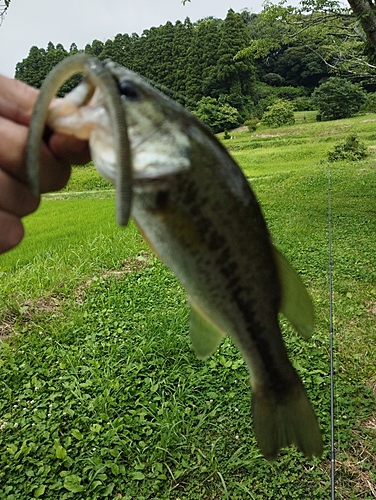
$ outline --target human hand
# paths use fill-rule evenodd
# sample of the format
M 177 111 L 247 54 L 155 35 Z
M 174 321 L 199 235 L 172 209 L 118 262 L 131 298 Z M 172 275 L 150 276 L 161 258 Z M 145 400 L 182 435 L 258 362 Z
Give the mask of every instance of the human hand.
M 40 199 L 33 196 L 28 185 L 25 161 L 25 155 L 29 121 L 38 95 L 37 90 L 21 82 L 0 75 L 0 254 L 9 250 L 18 244 L 24 236 L 24 231 L 21 218 L 35 211 L 39 205 Z M 61 189 L 67 182 L 70 176 L 71 164 L 86 164 L 90 158 L 87 143 L 74 138 L 57 134 L 53 134 L 49 139 L 47 144 L 42 143 L 41 152 L 40 177 L 40 188 L 42 193 Z

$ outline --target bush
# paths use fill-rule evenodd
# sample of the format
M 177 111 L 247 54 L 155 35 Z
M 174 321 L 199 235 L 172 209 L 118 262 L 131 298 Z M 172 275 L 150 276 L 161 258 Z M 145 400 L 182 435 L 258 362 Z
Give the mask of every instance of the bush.
M 309 111 L 314 109 L 313 106 L 312 101 L 310 97 L 304 96 L 306 97 L 300 97 L 296 98 L 293 102 L 295 112 L 296 111 Z
M 279 98 L 273 105 L 269 106 L 268 110 L 263 114 L 262 122 L 266 125 L 272 127 L 279 127 L 285 125 L 291 125 L 295 123 L 293 104 L 288 101 L 285 101 Z
M 338 77 L 332 77 L 315 89 L 312 95 L 312 101 L 318 112 L 322 117 L 330 120 L 350 117 L 357 113 L 366 100 L 366 93 L 361 89 L 360 84 L 353 84 L 348 81 Z
M 254 116 L 254 112 L 255 106 L 250 96 L 246 96 L 237 94 L 220 94 L 217 101 L 219 106 L 223 106 L 228 105 L 231 107 L 236 109 L 241 117 L 240 123 L 249 118 Z
M 259 122 L 260 121 L 256 118 L 255 118 L 244 121 L 244 125 L 248 127 L 249 132 L 253 132 L 256 131 L 257 125 Z
M 296 100 L 301 99 L 301 98 L 306 99 L 306 93 L 304 87 L 299 87 L 285 86 L 277 87 L 258 82 L 254 87 L 252 95 L 255 105 L 254 111 L 252 116 L 257 116 L 262 117 L 267 110 L 268 107 L 272 105 L 280 99 L 289 101 L 293 101 L 294 107 Z M 312 109 L 312 103 L 310 107 L 303 110 Z M 306 102 L 305 106 L 309 104 Z
M 279 99 L 287 100 L 290 101 L 294 101 L 298 98 L 301 97 L 305 97 L 305 92 L 304 88 L 300 87 L 287 86 L 283 86 L 276 89 L 276 94 Z
M 328 152 L 328 160 L 331 162 L 343 160 L 352 161 L 363 159 L 368 155 L 367 148 L 365 144 L 357 138 L 356 134 L 351 134 L 342 142 L 338 144 L 334 147 L 332 151 Z
M 219 103 L 215 98 L 209 97 L 203 97 L 197 104 L 197 109 L 191 112 L 205 123 L 215 133 L 234 128 L 238 126 L 242 123 L 242 119 L 237 109 L 226 103 L 224 104 Z
M 285 80 L 282 76 L 276 73 L 269 73 L 265 75 L 264 74 L 263 80 L 265 83 L 271 86 L 281 86 L 284 84 Z
M 376 111 L 376 93 L 369 93 L 366 95 L 366 99 L 363 105 L 362 106 L 360 111 L 364 112 L 368 112 L 375 113 Z

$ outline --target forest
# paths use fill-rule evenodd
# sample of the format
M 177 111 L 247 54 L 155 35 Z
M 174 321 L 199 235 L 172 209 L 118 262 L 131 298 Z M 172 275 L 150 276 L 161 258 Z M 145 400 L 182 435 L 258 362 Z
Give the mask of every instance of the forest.
M 372 65 L 366 62 L 373 57 L 366 42 L 359 37 L 353 37 L 355 16 L 347 10 L 328 18 L 327 14 L 318 12 L 310 16 L 287 7 L 269 5 L 259 14 L 253 14 L 247 10 L 237 13 L 230 9 L 224 20 L 211 17 L 192 23 L 189 18 L 144 30 L 142 34 L 118 34 L 105 42 L 94 40 L 81 49 L 101 59 L 108 58 L 138 73 L 176 100 L 183 104 L 211 127 L 214 132 L 234 128 L 248 120 L 261 119 L 266 110 L 278 100 L 290 101 L 295 111 L 317 109 L 311 93 L 330 78 L 340 78 L 342 83 L 358 85 L 357 89 L 363 91 L 354 94 L 359 101 L 358 110 L 367 100 L 372 103 Z M 80 50 L 73 42 L 68 50 L 61 44 L 55 45 L 50 42 L 46 48 L 32 47 L 27 57 L 17 64 L 15 77 L 39 88 L 48 72 L 63 58 Z M 60 89 L 62 96 L 78 82 L 79 76 L 75 76 Z

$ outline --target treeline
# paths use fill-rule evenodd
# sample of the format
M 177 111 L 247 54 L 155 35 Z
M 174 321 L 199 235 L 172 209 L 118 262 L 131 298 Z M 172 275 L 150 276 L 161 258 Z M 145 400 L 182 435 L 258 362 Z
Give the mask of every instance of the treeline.
M 237 126 L 246 120 L 257 116 L 261 117 L 266 108 L 278 98 L 287 99 L 294 102 L 297 109 L 308 109 L 309 101 L 308 97 L 323 77 L 328 76 L 325 64 L 310 50 L 302 46 L 289 45 L 256 61 L 249 55 L 239 56 L 239 52 L 250 45 L 251 40 L 261 36 L 257 31 L 257 15 L 244 11 L 239 13 L 229 10 L 225 19 L 206 18 L 193 24 L 188 18 L 183 22 L 178 21 L 174 24 L 168 21 L 165 25 L 144 30 L 142 34 L 117 34 L 113 39 L 103 42 L 96 40 L 86 45 L 84 51 L 102 59 L 108 58 L 144 76 L 164 90 L 168 89 L 174 99 L 180 101 L 208 123 L 216 131 Z M 39 88 L 47 74 L 57 63 L 68 55 L 79 51 L 73 42 L 68 51 L 60 44 L 54 45 L 50 42 L 46 48 L 32 47 L 27 58 L 17 64 L 15 77 Z M 62 95 L 71 89 L 79 79 L 78 75 L 61 87 Z

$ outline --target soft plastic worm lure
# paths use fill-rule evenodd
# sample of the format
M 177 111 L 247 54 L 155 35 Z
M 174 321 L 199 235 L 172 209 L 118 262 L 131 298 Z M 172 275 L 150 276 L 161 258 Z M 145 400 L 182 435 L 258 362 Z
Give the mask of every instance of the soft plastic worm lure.
M 49 112 L 49 106 L 56 93 L 65 81 L 75 74 L 83 73 L 87 85 L 79 85 L 71 95 L 71 101 L 77 107 L 88 101 L 92 96 L 97 86 L 103 95 L 103 99 L 109 115 L 111 124 L 111 130 L 114 140 L 114 146 L 117 169 L 115 185 L 116 193 L 116 210 L 118 224 L 123 226 L 127 224 L 130 216 L 132 200 L 132 165 L 125 110 L 122 105 L 120 96 L 116 81 L 110 70 L 99 60 L 87 54 L 79 53 L 61 61 L 48 75 L 43 83 L 31 118 L 26 153 L 26 160 L 29 182 L 33 195 L 38 196 L 40 191 L 39 184 L 40 166 L 40 146 Z

